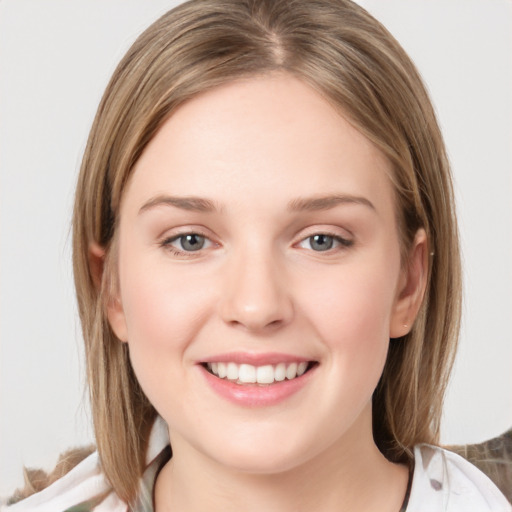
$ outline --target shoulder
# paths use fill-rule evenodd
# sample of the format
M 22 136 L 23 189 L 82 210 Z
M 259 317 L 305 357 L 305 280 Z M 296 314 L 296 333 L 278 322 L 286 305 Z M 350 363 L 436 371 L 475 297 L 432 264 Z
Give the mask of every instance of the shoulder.
M 0 512 L 128 512 L 128 505 L 115 493 L 101 469 L 98 453 L 95 451 L 63 476 L 41 491 L 34 494 L 23 500 L 11 505 L 0 506 Z M 143 511 L 152 511 L 152 493 L 155 479 L 159 470 L 171 456 L 167 426 L 161 418 L 157 417 L 152 429 L 146 454 L 146 468 L 140 482 L 137 502 L 132 510 Z
M 455 512 L 512 512 L 512 507 L 504 496 L 490 479 L 472 464 L 457 454 L 441 448 L 423 444 L 415 447 L 414 454 L 415 466 L 409 503 L 408 512 L 428 512 L 432 511 Z
M 113 492 L 101 470 L 96 452 L 94 452 L 66 474 L 40 492 L 36 493 L 21 501 L 9 506 L 0 507 L 0 512 L 62 512 L 66 511 L 87 512 L 91 511 L 100 512 L 126 512 L 127 506 Z
M 512 428 L 501 435 L 481 443 L 476 444 L 448 446 L 447 449 L 456 453 L 468 460 L 488 476 L 498 487 L 512 504 Z

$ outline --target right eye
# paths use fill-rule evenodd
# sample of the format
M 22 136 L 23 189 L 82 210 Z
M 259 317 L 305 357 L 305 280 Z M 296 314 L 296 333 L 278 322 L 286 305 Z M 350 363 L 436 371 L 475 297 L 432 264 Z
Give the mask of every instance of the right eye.
M 353 245 L 353 241 L 330 233 L 317 233 L 307 237 L 300 242 L 299 246 L 305 249 L 309 249 L 316 252 L 329 252 L 342 250 L 342 249 L 351 247 Z
M 182 234 L 168 238 L 162 242 L 162 246 L 170 249 L 174 254 L 181 255 L 188 253 L 194 253 L 211 246 L 212 242 L 205 236 L 201 234 L 192 232 Z

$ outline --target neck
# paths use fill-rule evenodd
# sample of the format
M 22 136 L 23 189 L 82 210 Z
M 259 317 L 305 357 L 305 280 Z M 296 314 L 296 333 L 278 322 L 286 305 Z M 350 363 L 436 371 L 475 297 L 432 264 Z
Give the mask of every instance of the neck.
M 275 473 L 253 474 L 226 467 L 186 444 L 179 437 L 173 436 L 173 457 L 160 473 L 155 486 L 155 498 L 156 512 L 178 511 L 183 512 L 195 512 L 207 509 L 211 512 L 233 512 L 241 510 L 248 512 L 260 512 L 264 510 L 274 512 L 289 512 L 308 511 L 327 512 L 356 510 L 360 512 L 398 512 L 402 503 L 407 484 L 408 475 L 407 468 L 388 462 L 372 441 L 368 442 L 367 436 L 361 436 L 356 427 L 357 436 L 348 434 L 337 444 L 286 471 Z

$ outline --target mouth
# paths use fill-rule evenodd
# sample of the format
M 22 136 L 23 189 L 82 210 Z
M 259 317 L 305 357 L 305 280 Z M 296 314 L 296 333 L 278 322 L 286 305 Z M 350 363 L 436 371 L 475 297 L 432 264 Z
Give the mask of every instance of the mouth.
M 298 379 L 318 365 L 318 362 L 313 361 L 282 362 L 275 364 L 269 364 L 258 366 L 244 363 L 240 364 L 230 361 L 224 362 L 207 362 L 202 364 L 206 371 L 217 378 L 231 382 L 240 385 L 250 385 L 267 386 L 286 381 L 290 381 Z

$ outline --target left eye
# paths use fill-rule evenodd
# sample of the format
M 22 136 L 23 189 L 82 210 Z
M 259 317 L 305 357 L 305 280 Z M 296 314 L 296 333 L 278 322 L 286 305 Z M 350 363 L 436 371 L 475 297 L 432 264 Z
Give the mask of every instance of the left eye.
M 341 245 L 347 247 L 353 244 L 351 241 L 332 235 L 319 233 L 308 237 L 301 241 L 299 245 L 303 248 L 310 249 L 317 252 L 328 251 L 334 247 Z
M 191 252 L 198 251 L 204 248 L 210 241 L 204 236 L 196 233 L 189 233 L 187 234 L 180 235 L 171 239 L 166 242 L 166 245 L 169 245 L 179 250 L 186 252 Z

